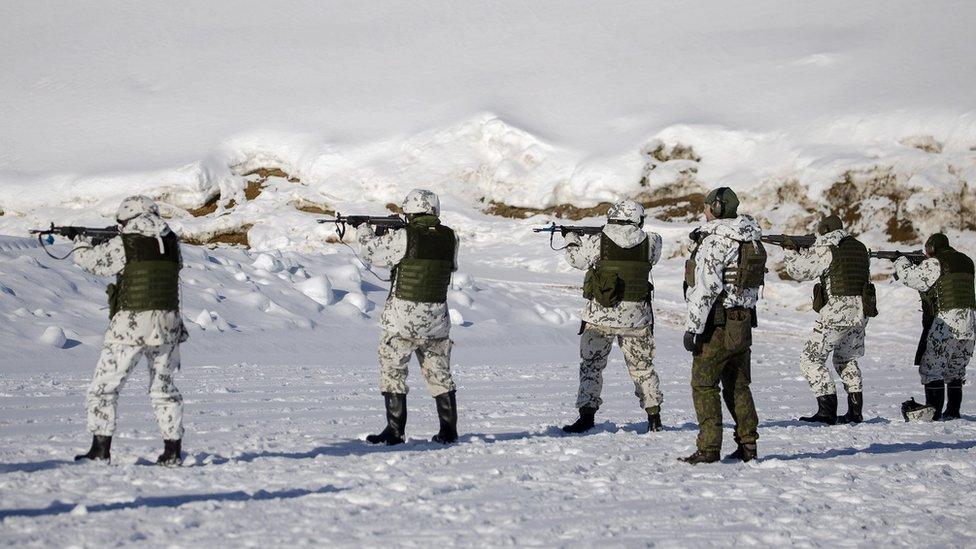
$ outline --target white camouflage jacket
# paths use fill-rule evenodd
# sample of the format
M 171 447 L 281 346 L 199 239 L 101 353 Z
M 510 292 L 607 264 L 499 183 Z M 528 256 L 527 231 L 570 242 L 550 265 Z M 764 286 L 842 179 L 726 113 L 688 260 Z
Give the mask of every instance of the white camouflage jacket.
M 817 237 L 813 247 L 795 252 L 786 251 L 785 263 L 787 274 L 792 278 L 798 281 L 817 280 L 829 270 L 832 259 L 831 247 L 836 246 L 846 237 L 850 236 L 846 230 L 836 230 Z M 828 299 L 824 306 L 819 313 L 822 321 L 833 326 L 851 327 L 866 323 L 863 307 L 862 296 L 835 296 L 830 293 L 830 280 L 826 277 L 825 282 Z
M 143 346 L 170 345 L 186 341 L 188 336 L 179 311 L 123 311 L 117 312 L 110 322 L 105 337 L 104 343 Z M 121 273 L 126 263 L 124 245 L 121 237 L 116 237 L 102 244 L 92 247 L 86 239 L 78 238 L 78 243 L 83 246 L 74 253 L 74 262 L 84 270 L 94 275 L 108 277 Z M 127 222 L 122 232 L 126 234 L 138 234 L 159 239 L 171 232 L 170 228 L 160 217 L 150 214 L 144 214 Z
M 928 258 L 916 267 L 907 259 L 902 257 L 895 261 L 895 268 L 898 278 L 908 287 L 923 292 L 932 288 L 941 275 L 941 267 L 937 258 Z M 945 310 L 939 312 L 937 318 L 943 321 L 950 329 L 954 338 L 964 340 L 976 339 L 976 310 L 966 308 Z
M 652 305 L 648 302 L 621 302 L 615 307 L 604 307 L 594 300 L 589 300 L 581 313 L 581 320 L 591 324 L 614 328 L 639 328 L 650 325 L 653 320 Z M 640 228 L 634 225 L 625 225 L 607 224 L 603 231 L 614 243 L 623 248 L 629 249 L 641 244 L 646 238 L 650 238 L 649 247 L 649 262 L 653 266 L 660 260 L 662 246 L 662 237 L 656 233 L 646 233 Z M 566 237 L 566 261 L 576 269 L 587 270 L 599 260 L 601 235 L 588 235 L 584 237 L 570 232 Z
M 400 299 L 391 292 L 381 316 L 381 328 L 386 332 L 394 333 L 406 338 L 421 339 L 439 339 L 449 337 L 450 325 L 449 311 L 446 303 L 421 303 Z M 383 268 L 392 268 L 403 260 L 407 249 L 407 230 L 393 230 L 379 237 L 368 223 L 357 228 L 357 238 L 360 244 L 363 259 L 366 263 Z M 454 271 L 458 268 L 457 251 L 459 247 L 456 242 L 455 248 Z
M 734 219 L 717 219 L 706 223 L 698 229 L 702 236 L 693 251 L 697 250 L 695 274 L 695 285 L 689 288 L 686 297 L 688 312 L 685 329 L 698 335 L 704 332 L 709 314 L 718 296 L 725 292 L 723 304 L 725 308 L 741 307 L 754 308 L 759 298 L 759 289 L 748 289 L 740 293 L 733 285 L 724 283 L 725 268 L 737 266 L 739 255 L 739 243 L 758 241 L 761 235 L 761 229 L 755 219 L 747 215 L 741 215 Z

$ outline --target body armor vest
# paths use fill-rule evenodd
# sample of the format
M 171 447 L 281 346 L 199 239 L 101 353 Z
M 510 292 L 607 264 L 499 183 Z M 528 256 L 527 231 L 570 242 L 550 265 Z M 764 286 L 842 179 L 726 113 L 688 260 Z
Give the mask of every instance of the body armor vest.
M 620 288 L 617 290 L 619 301 L 638 302 L 650 300 L 652 288 L 648 279 L 651 268 L 649 261 L 650 246 L 649 239 L 645 238 L 640 244 L 631 248 L 624 248 L 618 245 L 604 233 L 601 233 L 600 252 L 600 257 L 595 267 L 598 274 L 603 277 L 616 275 L 620 282 Z
M 936 255 L 940 265 L 941 273 L 939 278 L 933 287 L 936 307 L 937 311 L 967 308 L 976 308 L 976 289 L 974 289 L 974 263 L 969 257 L 951 248 L 941 252 Z
M 410 221 L 407 226 L 407 250 L 403 259 L 396 267 L 394 276 L 393 293 L 397 298 L 415 302 L 432 303 L 445 303 L 453 272 L 457 241 L 453 230 L 441 224 L 435 216 L 422 216 Z
M 859 241 L 852 237 L 846 237 L 839 242 L 837 246 L 831 246 L 832 260 L 827 272 L 821 277 L 821 284 L 826 288 L 825 280 L 829 280 L 829 294 L 835 296 L 863 296 L 864 288 L 870 281 L 870 260 L 867 248 Z
M 178 237 L 170 231 L 166 236 L 162 237 L 163 249 L 160 251 L 160 242 L 157 238 L 134 234 L 125 234 L 121 236 L 125 251 L 126 263 L 122 271 L 118 276 L 114 292 L 110 291 L 110 315 L 119 310 L 138 311 L 160 310 L 167 311 L 175 311 L 179 309 L 179 273 L 181 266 L 181 258 Z

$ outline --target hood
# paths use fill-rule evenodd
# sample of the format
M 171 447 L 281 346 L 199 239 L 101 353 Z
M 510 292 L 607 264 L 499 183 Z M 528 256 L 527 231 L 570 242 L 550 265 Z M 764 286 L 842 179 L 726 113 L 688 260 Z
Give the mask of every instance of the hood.
M 759 240 L 762 232 L 760 227 L 754 218 L 748 215 L 740 215 L 733 219 L 718 219 L 708 222 L 701 226 L 700 230 L 701 234 L 722 236 L 737 241 L 746 242 Z
M 822 235 L 817 236 L 816 240 L 814 245 L 828 247 L 837 246 L 841 240 L 851 235 L 845 230 L 841 229 L 839 230 L 835 230 Z
M 171 230 L 162 218 L 157 215 L 148 213 L 140 215 L 126 223 L 121 232 L 125 234 L 135 234 L 155 238 L 160 238 L 169 234 Z
M 628 249 L 638 245 L 644 241 L 647 237 L 646 233 L 639 227 L 634 225 L 630 225 L 606 224 L 603 229 L 603 233 L 607 235 L 615 244 L 623 248 Z

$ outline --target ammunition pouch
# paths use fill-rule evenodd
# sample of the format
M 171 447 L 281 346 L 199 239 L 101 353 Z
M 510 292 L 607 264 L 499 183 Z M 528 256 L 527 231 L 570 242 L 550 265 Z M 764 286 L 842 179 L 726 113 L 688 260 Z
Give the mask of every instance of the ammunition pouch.
M 732 309 L 725 309 L 725 325 L 724 332 L 725 338 L 724 345 L 726 349 L 731 352 L 739 352 L 744 351 L 750 348 L 752 344 L 752 335 L 751 335 L 753 320 L 752 310 L 744 308 L 734 308 Z
M 107 299 L 108 303 L 109 319 L 112 319 L 118 311 L 120 306 L 119 297 L 119 287 L 118 283 L 110 283 L 106 288 Z
M 615 307 L 620 303 L 623 297 L 624 289 L 624 283 L 620 276 L 614 272 L 591 267 L 587 272 L 584 279 L 583 292 L 584 298 L 595 301 L 604 307 Z
M 813 298 L 812 307 L 815 312 L 819 313 L 825 305 L 827 299 L 823 284 L 819 282 L 814 285 L 813 292 Z

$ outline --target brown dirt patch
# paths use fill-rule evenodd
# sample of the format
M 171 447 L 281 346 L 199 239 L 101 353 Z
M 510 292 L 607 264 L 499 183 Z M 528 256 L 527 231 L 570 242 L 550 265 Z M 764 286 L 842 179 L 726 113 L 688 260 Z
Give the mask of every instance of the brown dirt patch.
M 219 200 L 219 195 L 216 195 L 208 200 L 204 205 L 199 208 L 186 210 L 194 217 L 201 217 L 212 214 L 216 211 Z
M 696 191 L 690 191 L 687 184 L 676 184 L 665 186 L 655 190 L 651 194 L 641 201 L 647 211 L 647 215 L 665 221 L 687 221 L 700 215 L 704 208 L 704 193 Z
M 335 211 L 327 206 L 305 201 L 294 204 L 296 209 L 303 212 L 318 215 L 328 215 L 335 216 Z
M 895 174 L 889 169 L 876 169 L 864 171 L 846 171 L 841 180 L 834 183 L 825 194 L 830 212 L 836 214 L 844 221 L 845 227 L 851 229 L 858 228 L 866 214 L 862 209 L 862 202 L 882 200 L 887 200 L 883 213 L 886 221 L 886 232 L 892 242 L 914 242 L 918 240 L 917 230 L 909 219 L 902 216 L 903 205 L 910 196 L 910 190 L 902 187 L 899 183 Z
M 567 204 L 559 205 L 549 208 L 542 209 L 517 207 L 493 201 L 484 209 L 485 213 L 502 217 L 518 219 L 522 219 L 538 215 L 545 215 L 561 219 L 578 220 L 586 218 L 606 215 L 611 203 L 604 202 L 589 208 L 582 208 Z
M 237 229 L 215 234 L 205 239 L 190 237 L 183 238 L 182 242 L 193 245 L 202 245 L 200 246 L 222 244 L 237 245 L 249 247 L 249 242 L 246 234 L 253 225 L 245 225 Z
M 403 214 L 402 208 L 399 206 L 393 203 L 387 203 L 385 206 L 387 210 L 393 213 L 398 214 Z
M 279 168 L 257 168 L 242 175 L 245 177 L 256 175 L 260 178 L 262 183 L 271 177 L 277 177 L 284 178 L 290 182 L 297 183 L 301 181 L 297 178 L 292 176 Z

